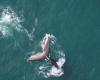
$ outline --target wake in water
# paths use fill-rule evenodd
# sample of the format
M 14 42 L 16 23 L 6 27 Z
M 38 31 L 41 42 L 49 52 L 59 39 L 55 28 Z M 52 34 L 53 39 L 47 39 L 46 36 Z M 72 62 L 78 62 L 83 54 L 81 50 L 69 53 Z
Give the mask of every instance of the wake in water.
M 60 51 L 60 47 L 57 51 L 56 49 L 58 46 L 59 45 L 54 45 L 56 44 L 54 43 L 59 44 L 57 43 L 56 43 L 56 39 L 56 37 L 52 35 L 50 35 L 50 40 L 51 40 L 49 48 L 50 46 L 50 48 L 55 46 L 56 47 L 50 50 L 52 51 L 49 51 L 49 55 L 52 59 L 52 57 L 57 59 L 56 60 L 57 65 L 56 67 L 54 62 L 54 65 L 50 64 L 52 60 L 53 59 L 46 60 L 46 62 L 37 68 L 36 67 L 36 71 L 38 71 L 38 74 L 41 75 L 42 75 L 46 78 L 53 76 L 55 77 L 59 77 L 63 75 L 64 73 L 63 69 L 62 68 L 65 62 L 65 55 L 61 49 Z M 45 42 L 47 38 L 47 36 L 50 34 L 46 34 L 42 40 L 40 41 L 40 45 L 42 49 L 43 51 L 45 47 Z M 53 61 L 55 61 L 54 58 Z
M 0 21 L 0 31 L 1 37 L 6 37 L 13 36 L 13 30 L 21 31 L 22 25 L 21 27 L 20 22 L 21 22 L 23 21 L 19 18 L 21 17 L 16 16 L 15 12 L 9 7 L 2 9 L 2 11 Z
M 0 15 L 0 38 L 6 38 L 12 36 L 13 38 L 14 34 L 15 31 L 26 34 L 28 36 L 29 40 L 33 40 L 33 36 L 35 29 L 34 27 L 30 33 L 29 32 L 29 31 L 23 27 L 22 26 L 21 24 L 24 20 L 22 16 L 18 17 L 14 11 L 9 7 L 5 7 L 7 8 L 3 8 L 1 9 L 2 13 Z M 37 20 L 36 23 L 37 25 Z

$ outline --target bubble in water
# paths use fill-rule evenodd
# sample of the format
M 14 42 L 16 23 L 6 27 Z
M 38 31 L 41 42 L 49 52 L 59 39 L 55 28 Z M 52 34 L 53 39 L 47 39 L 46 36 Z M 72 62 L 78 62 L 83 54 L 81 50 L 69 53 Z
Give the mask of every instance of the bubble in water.
M 21 31 L 22 30 L 22 26 L 20 24 L 21 21 L 19 17 L 17 16 L 16 15 L 14 11 L 9 7 L 5 8 L 2 10 L 2 12 L 0 20 L 0 33 L 1 33 L 3 37 L 12 36 L 13 34 L 13 29 L 18 30 L 16 31 Z
M 2 18 L 2 22 L 5 22 L 3 21 L 7 22 L 11 22 L 11 15 L 5 14 L 7 15 L 3 15 Z
M 62 68 L 63 64 L 64 66 L 65 61 L 65 57 L 62 57 L 58 59 L 57 63 L 59 67 L 60 68 L 57 68 L 54 66 L 51 67 L 49 71 L 48 69 L 47 76 L 49 77 L 53 76 L 58 77 L 62 76 L 64 73 L 63 69 Z

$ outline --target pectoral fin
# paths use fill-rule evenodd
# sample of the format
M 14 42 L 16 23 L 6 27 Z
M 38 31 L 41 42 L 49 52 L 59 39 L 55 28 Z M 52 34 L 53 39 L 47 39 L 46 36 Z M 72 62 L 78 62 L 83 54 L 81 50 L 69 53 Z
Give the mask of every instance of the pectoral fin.
M 34 55 L 30 56 L 27 60 L 29 61 L 34 60 L 38 60 L 42 58 L 42 53 L 40 52 L 38 53 L 37 53 Z

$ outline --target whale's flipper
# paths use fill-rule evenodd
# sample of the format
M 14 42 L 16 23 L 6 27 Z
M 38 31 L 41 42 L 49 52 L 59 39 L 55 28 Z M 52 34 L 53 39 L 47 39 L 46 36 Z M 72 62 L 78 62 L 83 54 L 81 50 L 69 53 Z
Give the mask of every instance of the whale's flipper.
M 43 58 L 44 58 L 43 55 L 43 53 L 41 52 L 39 52 L 34 55 L 32 55 L 27 59 L 28 61 L 39 60 Z
M 47 58 L 45 57 L 49 55 L 49 51 L 50 41 L 50 34 L 46 34 L 45 39 L 45 41 L 43 51 L 38 53 L 34 55 L 31 55 L 27 60 L 31 61 L 32 60 L 39 60 Z

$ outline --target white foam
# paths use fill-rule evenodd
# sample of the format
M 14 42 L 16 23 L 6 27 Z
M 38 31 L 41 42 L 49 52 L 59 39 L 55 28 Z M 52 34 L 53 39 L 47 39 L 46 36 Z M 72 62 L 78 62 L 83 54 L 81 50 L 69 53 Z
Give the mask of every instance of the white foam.
M 27 35 L 29 39 L 29 40 L 33 40 L 35 29 L 34 27 L 30 33 L 27 29 L 23 28 L 25 29 L 23 30 Z
M 64 73 L 63 68 L 62 70 L 62 66 L 63 66 L 65 62 L 65 58 L 61 57 L 63 58 L 59 58 L 59 61 L 58 59 L 57 63 L 59 67 L 58 69 L 54 66 L 52 66 L 52 67 L 47 74 L 48 77 L 52 76 L 59 77 L 63 75 Z
M 22 27 L 22 25 L 20 23 L 24 21 L 23 15 L 21 14 L 21 16 L 20 17 L 16 15 L 16 13 L 9 7 L 3 9 L 2 15 L 0 20 L 0 22 L 3 26 L 4 24 L 10 24 L 14 29 L 17 30 L 17 31 L 26 33 L 26 35 L 28 36 L 29 40 L 33 40 L 33 37 L 34 37 L 34 31 L 35 31 L 35 28 L 33 27 L 32 31 L 30 32 L 26 29 L 24 27 Z M 38 23 L 38 19 L 37 18 L 35 19 L 35 26 Z M 6 32 L 7 30 L 5 30 L 5 33 L 8 33 Z M 7 27 L 7 26 L 4 26 Z M 8 31 L 10 30 L 10 29 Z M 9 28 L 10 28 L 10 27 Z M 6 29 L 6 28 L 5 28 Z
M 23 22 L 24 19 L 23 18 L 22 13 L 20 17 L 16 15 L 16 13 L 9 7 L 5 7 L 7 8 L 3 8 L 0 20 L 0 31 L 3 37 L 6 37 L 10 35 L 10 36 L 14 34 L 13 33 L 12 29 L 17 30 L 15 31 L 23 32 L 28 36 L 29 40 L 33 40 L 35 28 L 34 27 L 30 33 L 29 32 L 29 31 L 23 27 L 22 26 L 20 23 Z M 37 18 L 35 22 L 37 23 Z M 11 26 L 8 26 L 9 25 Z
M 0 37 L 5 37 L 12 36 L 12 33 L 11 29 L 10 31 L 8 27 L 1 25 L 0 26 L 0 30 L 1 36 Z
M 14 22 L 12 23 L 16 24 L 14 23 L 19 23 L 23 21 L 23 19 L 22 19 L 16 15 L 16 14 L 10 7 L 6 7 L 5 9 L 4 7 L 1 18 L 1 22 L 10 23 Z
M 45 67 L 42 66 L 40 66 L 39 69 L 41 70 Z
M 22 25 L 21 27 L 20 22 L 22 22 L 22 20 L 20 20 L 20 19 L 10 7 L 6 7 L 8 8 L 4 8 L 1 15 L 0 22 L 0 32 L 2 33 L 3 37 L 7 36 L 6 37 L 10 35 L 14 35 L 12 33 L 12 31 L 13 33 L 12 28 L 18 31 L 21 31 Z M 8 27 L 8 25 L 9 25 L 9 26 Z
M 57 63 L 60 68 L 62 67 L 65 62 L 65 57 L 61 57 L 61 59 L 60 57 Z
M 11 22 L 11 15 L 5 14 L 7 15 L 3 15 L 2 18 L 2 22 L 5 22 L 3 21 L 7 22 Z

